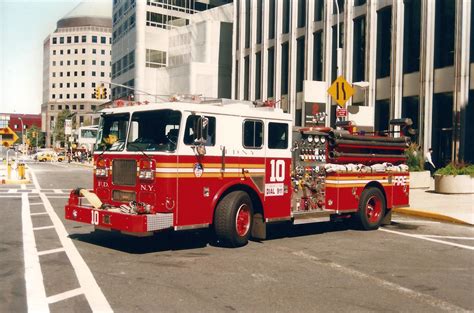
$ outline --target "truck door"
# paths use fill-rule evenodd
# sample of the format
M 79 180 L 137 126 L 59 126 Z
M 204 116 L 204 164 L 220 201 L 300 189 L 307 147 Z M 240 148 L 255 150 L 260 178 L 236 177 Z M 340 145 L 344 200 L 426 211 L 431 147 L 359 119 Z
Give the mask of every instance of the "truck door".
M 208 115 L 190 114 L 184 117 L 183 139 L 178 154 L 178 186 L 177 190 L 178 194 L 177 227 L 182 228 L 198 227 L 212 223 L 212 204 L 213 196 L 220 185 L 221 180 L 220 166 L 221 160 L 219 147 L 216 146 L 216 117 Z
M 272 219 L 290 216 L 291 192 L 291 151 L 290 125 L 286 122 L 268 122 L 266 126 L 267 131 L 266 133 L 267 143 L 265 167 L 266 167 L 265 176 L 265 191 L 264 196 L 265 218 Z

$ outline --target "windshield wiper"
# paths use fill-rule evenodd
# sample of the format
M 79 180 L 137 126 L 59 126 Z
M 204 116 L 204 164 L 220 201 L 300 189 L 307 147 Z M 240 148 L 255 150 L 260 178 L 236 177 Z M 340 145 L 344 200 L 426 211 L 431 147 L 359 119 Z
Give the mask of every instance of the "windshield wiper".
M 137 143 L 129 142 L 127 145 L 127 150 L 129 146 L 133 147 L 137 149 L 137 151 L 141 152 L 142 154 L 150 160 L 151 160 L 153 159 L 144 152 L 144 149 L 141 148 Z

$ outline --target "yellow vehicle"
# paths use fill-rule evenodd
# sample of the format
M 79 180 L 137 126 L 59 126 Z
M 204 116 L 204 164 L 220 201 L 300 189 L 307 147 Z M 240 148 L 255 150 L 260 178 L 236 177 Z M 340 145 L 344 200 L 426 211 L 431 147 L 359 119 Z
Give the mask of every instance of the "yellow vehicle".
M 39 153 L 37 156 L 37 160 L 40 162 L 52 161 L 56 159 L 55 153 L 53 152 L 42 152 L 44 153 Z

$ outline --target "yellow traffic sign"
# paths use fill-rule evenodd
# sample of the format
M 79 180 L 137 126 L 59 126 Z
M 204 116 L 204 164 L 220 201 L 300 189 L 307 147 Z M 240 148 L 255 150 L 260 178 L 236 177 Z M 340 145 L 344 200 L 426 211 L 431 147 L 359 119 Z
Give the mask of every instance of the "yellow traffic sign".
M 17 134 L 11 129 L 8 126 L 4 128 L 0 128 L 0 135 L 2 138 L 0 143 L 2 146 L 9 147 L 13 145 L 18 139 L 19 138 Z
M 337 103 L 340 107 L 344 108 L 347 101 L 351 98 L 354 93 L 354 89 L 351 85 L 351 84 L 347 82 L 343 76 L 339 76 L 333 83 L 328 90 L 328 92 Z

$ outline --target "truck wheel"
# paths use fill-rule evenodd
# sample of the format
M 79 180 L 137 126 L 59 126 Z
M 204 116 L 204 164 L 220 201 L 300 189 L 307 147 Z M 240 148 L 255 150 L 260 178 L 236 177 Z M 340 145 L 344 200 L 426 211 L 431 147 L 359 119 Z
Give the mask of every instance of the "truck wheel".
M 362 193 L 359 204 L 358 219 L 361 227 L 365 230 L 373 230 L 378 229 L 385 215 L 386 207 L 386 202 L 385 198 L 383 194 L 379 189 L 374 187 L 366 188 Z
M 217 239 L 232 247 L 240 247 L 246 245 L 250 236 L 251 232 L 253 213 L 253 209 L 251 200 L 248 194 L 242 191 L 235 191 L 226 195 L 218 204 L 215 212 L 214 223 L 214 227 Z

